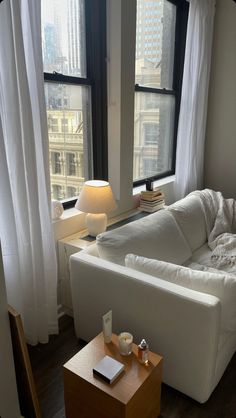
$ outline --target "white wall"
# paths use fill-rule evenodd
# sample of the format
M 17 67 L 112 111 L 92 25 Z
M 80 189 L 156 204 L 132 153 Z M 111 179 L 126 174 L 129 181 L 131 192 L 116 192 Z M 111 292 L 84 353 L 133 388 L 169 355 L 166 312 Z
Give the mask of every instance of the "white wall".
M 13 361 L 11 341 L 7 308 L 6 295 L 5 284 L 2 264 L 1 247 L 0 250 L 0 418 L 16 418 L 20 417 L 18 398 L 16 386 L 15 374 Z
M 232 197 L 236 198 L 236 4 L 231 0 L 217 0 L 214 35 L 212 63 L 209 98 L 205 156 L 205 186 L 222 192 L 225 197 Z

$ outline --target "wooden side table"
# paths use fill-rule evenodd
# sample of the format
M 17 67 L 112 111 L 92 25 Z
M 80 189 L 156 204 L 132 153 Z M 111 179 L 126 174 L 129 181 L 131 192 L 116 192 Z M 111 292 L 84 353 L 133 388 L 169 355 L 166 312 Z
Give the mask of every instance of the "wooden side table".
M 149 365 L 140 364 L 137 359 L 137 345 L 133 344 L 133 353 L 127 357 L 120 355 L 118 349 L 118 338 L 114 333 L 110 344 L 105 344 L 102 332 L 64 365 L 64 382 L 65 402 L 66 418 L 157 418 L 160 413 L 161 379 L 162 361 L 162 357 L 152 352 L 149 353 Z M 105 356 L 103 355 L 108 355 L 125 364 L 125 371 L 111 385 L 94 376 L 92 371 L 94 366 Z

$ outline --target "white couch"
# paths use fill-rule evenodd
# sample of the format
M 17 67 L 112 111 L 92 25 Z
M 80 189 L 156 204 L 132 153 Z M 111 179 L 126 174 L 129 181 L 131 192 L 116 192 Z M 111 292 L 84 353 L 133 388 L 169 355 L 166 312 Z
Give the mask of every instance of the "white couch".
M 143 337 L 150 343 L 150 349 L 164 356 L 163 382 L 173 387 L 202 403 L 207 400 L 219 381 L 236 348 L 236 320 L 235 315 L 236 299 L 232 305 L 232 298 L 235 293 L 236 279 L 231 275 L 229 284 L 226 277 L 206 272 L 191 270 L 209 263 L 210 251 L 207 245 L 206 225 L 201 204 L 197 196 L 189 196 L 163 210 L 99 236 L 96 243 L 71 257 L 71 285 L 76 335 L 88 342 L 101 331 L 102 325 L 101 319 L 103 314 L 112 308 L 113 314 L 113 332 L 131 331 L 137 344 Z M 155 261 L 144 260 L 138 256 L 148 257 L 157 260 L 158 268 L 155 273 Z M 132 268 L 125 266 L 125 256 L 127 264 L 131 266 L 137 261 L 137 265 Z M 145 274 L 146 266 L 152 273 L 154 267 L 154 274 Z M 180 272 L 178 265 L 190 266 L 181 268 Z M 136 255 L 126 257 L 130 252 Z M 201 286 L 197 289 L 198 278 Z M 228 286 L 225 292 L 224 283 Z

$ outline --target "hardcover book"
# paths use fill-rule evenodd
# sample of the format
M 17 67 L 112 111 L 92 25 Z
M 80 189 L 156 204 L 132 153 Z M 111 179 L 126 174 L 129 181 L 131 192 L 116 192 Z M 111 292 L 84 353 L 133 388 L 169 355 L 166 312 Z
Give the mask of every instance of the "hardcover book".
M 94 376 L 98 376 L 110 384 L 113 383 L 116 378 L 121 374 L 125 367 L 122 363 L 116 360 L 111 357 L 106 355 L 103 359 L 99 361 L 93 369 Z
M 146 201 L 150 201 L 163 200 L 164 198 L 164 194 L 162 193 L 160 194 L 155 196 L 151 196 L 141 195 L 141 199 Z
M 152 205 L 150 205 L 142 203 L 140 203 L 140 206 L 138 208 L 139 210 L 151 213 L 163 208 L 165 206 L 165 202 L 163 201 L 156 204 Z

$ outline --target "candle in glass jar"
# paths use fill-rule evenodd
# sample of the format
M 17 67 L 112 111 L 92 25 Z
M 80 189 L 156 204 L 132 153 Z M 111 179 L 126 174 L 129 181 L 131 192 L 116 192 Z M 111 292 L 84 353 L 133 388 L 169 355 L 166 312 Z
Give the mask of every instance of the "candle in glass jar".
M 123 332 L 118 336 L 119 346 L 119 351 L 121 355 L 127 355 L 131 354 L 132 350 L 133 336 L 128 332 Z

